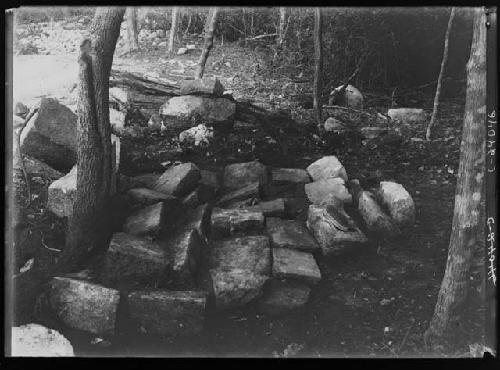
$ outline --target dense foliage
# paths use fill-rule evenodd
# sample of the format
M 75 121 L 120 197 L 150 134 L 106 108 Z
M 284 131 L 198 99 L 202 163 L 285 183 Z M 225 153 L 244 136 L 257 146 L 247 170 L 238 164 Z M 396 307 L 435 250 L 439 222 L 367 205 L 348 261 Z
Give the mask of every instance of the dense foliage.
M 368 52 L 367 60 L 353 84 L 364 90 L 391 93 L 394 88 L 400 89 L 416 87 L 436 81 L 442 56 L 443 41 L 450 9 L 442 7 L 396 8 L 345 8 L 325 8 L 324 45 L 324 72 L 327 81 L 340 84 L 352 73 L 361 57 Z M 312 75 L 313 40 L 313 8 L 287 8 L 284 44 L 278 49 L 275 35 L 279 30 L 279 8 L 222 8 L 216 32 L 216 43 L 239 42 L 242 46 L 263 48 L 269 50 L 269 69 L 288 75 L 298 75 L 302 72 L 306 78 Z M 451 31 L 449 63 L 445 74 L 444 95 L 458 92 L 456 80 L 464 80 L 465 69 L 471 38 L 471 9 L 459 8 Z M 47 8 L 27 8 L 22 9 L 18 15 L 18 22 L 22 23 L 50 21 L 76 16 L 90 20 L 94 8 L 61 7 Z M 171 7 L 141 7 L 138 12 L 139 28 L 164 32 L 171 28 Z M 202 34 L 208 9 L 200 7 L 181 8 L 179 27 L 180 36 L 188 34 Z M 434 84 L 428 86 L 431 92 Z

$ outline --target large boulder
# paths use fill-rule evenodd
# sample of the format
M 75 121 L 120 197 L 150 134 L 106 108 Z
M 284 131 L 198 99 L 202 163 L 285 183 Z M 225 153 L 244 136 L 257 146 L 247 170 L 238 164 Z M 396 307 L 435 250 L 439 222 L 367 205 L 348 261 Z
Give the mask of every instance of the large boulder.
M 339 177 L 346 181 L 348 180 L 346 171 L 344 167 L 340 162 L 336 156 L 330 155 L 332 156 L 326 156 L 316 161 L 307 167 L 307 171 L 313 180 L 315 181 L 323 179 Z
M 266 220 L 266 228 L 273 247 L 288 248 L 310 252 L 315 252 L 321 249 L 307 228 L 302 222 L 294 220 L 283 220 L 279 218 L 269 217 Z
M 318 205 L 337 205 L 342 206 L 345 204 L 350 204 L 352 201 L 352 197 L 347 188 L 343 179 L 339 177 L 334 178 L 326 178 L 309 183 L 305 185 L 305 190 L 307 197 L 311 203 Z
M 58 170 L 65 171 L 69 169 L 76 163 L 77 137 L 77 118 L 76 114 L 53 98 L 42 98 L 37 112 L 30 120 L 21 133 L 20 139 L 22 152 L 27 154 L 44 162 Z
M 218 97 L 222 97 L 224 91 L 224 87 L 217 78 L 201 78 L 203 79 L 185 80 L 181 80 L 179 85 L 180 91 L 180 95 L 212 95 Z
M 357 201 L 359 214 L 361 215 L 368 231 L 368 232 L 381 237 L 391 238 L 400 234 L 400 231 L 397 225 L 395 225 L 390 216 L 384 212 L 384 211 L 377 201 L 374 195 L 368 191 L 362 191 L 359 195 L 359 197 Z
M 408 124 L 413 124 L 424 123 L 427 119 L 427 115 L 423 109 L 413 108 L 396 108 L 394 109 L 389 109 L 387 114 L 392 120 Z
M 218 268 L 235 269 L 247 269 L 259 274 L 266 275 L 270 275 L 271 271 L 271 250 L 269 240 L 266 236 L 258 235 L 260 236 L 252 236 L 238 237 L 214 242 L 211 246 L 208 260 L 209 268 L 213 269 Z
M 70 357 L 74 356 L 74 352 L 73 347 L 69 341 L 62 334 L 57 331 L 38 324 L 31 323 L 31 324 L 24 325 L 12 328 L 11 347 L 11 356 L 20 357 Z
M 207 294 L 205 292 L 193 291 L 170 291 L 158 290 L 156 291 L 135 291 L 129 294 L 127 298 L 130 313 L 130 317 L 135 325 L 142 333 L 172 337 L 179 336 L 187 336 L 199 334 L 203 328 L 205 317 L 205 310 Z
M 239 163 L 228 165 L 224 168 L 223 179 L 223 187 L 226 189 L 238 189 L 255 182 L 259 182 L 262 186 L 268 183 L 268 174 L 266 166 L 257 161 L 251 161 L 253 162 Z
M 264 287 L 264 292 L 259 301 L 259 307 L 261 312 L 270 315 L 280 315 L 304 306 L 308 301 L 311 288 L 308 284 L 290 279 L 274 279 L 269 279 Z
M 72 170 L 66 175 L 51 183 L 48 189 L 48 193 L 47 208 L 52 212 L 59 217 L 67 217 L 71 215 L 73 211 L 73 205 L 76 199 L 77 170 L 77 166 L 74 166 Z
M 189 162 L 173 166 L 166 170 L 157 181 L 154 186 L 154 190 L 175 196 L 185 196 L 195 189 L 200 179 L 200 172 L 198 168 L 195 164 Z
M 197 123 L 204 123 L 215 128 L 220 127 L 225 127 L 233 124 L 233 120 L 236 112 L 236 104 L 230 100 L 225 98 L 211 98 L 192 95 L 184 95 L 170 98 L 166 103 L 161 106 L 160 113 L 163 117 L 166 126 L 175 129 L 187 129 L 193 126 L 193 120 Z
M 32 157 L 28 156 L 24 156 L 24 165 L 27 173 L 31 175 L 35 175 L 50 179 L 56 180 L 64 176 L 64 174 L 54 169 L 45 163 Z M 14 169 L 21 168 L 14 165 Z
M 347 214 L 332 207 L 324 206 L 310 205 L 308 213 L 307 226 L 314 236 L 317 242 L 320 244 L 323 255 L 327 256 L 332 255 L 337 255 L 357 247 L 368 241 L 363 232 L 356 226 L 354 222 Z
M 270 276 L 258 274 L 252 271 L 244 269 L 220 269 L 211 269 L 209 272 L 212 285 L 212 292 L 214 299 L 216 310 L 224 310 L 240 308 L 246 305 L 262 295 L 264 285 Z
M 64 277 L 53 277 L 49 283 L 49 305 L 56 316 L 67 326 L 99 335 L 114 335 L 115 327 L 116 315 L 120 298 L 119 291 L 95 284 L 87 282 Z
M 106 255 L 106 279 L 110 282 L 115 283 L 119 283 L 127 280 L 130 281 L 147 283 L 153 285 L 160 282 L 165 277 L 168 266 L 168 262 L 167 257 L 159 244 L 133 235 L 119 232 L 114 234 L 111 240 L 109 248 Z
M 414 201 L 406 189 L 400 184 L 388 181 L 382 181 L 376 191 L 376 195 L 382 205 L 388 209 L 390 216 L 396 225 L 403 229 L 407 229 L 412 227 L 415 221 L 416 213 Z
M 356 109 L 363 109 L 363 105 L 364 99 L 360 91 L 352 85 L 348 85 L 345 90 L 343 94 L 341 93 L 342 85 L 334 89 L 330 94 L 329 105 L 336 105 L 355 108 Z
M 272 248 L 273 261 L 272 276 L 277 278 L 288 278 L 305 282 L 311 284 L 315 284 L 319 282 L 321 278 L 321 273 L 313 255 L 310 253 L 287 248 Z
M 263 229 L 265 218 L 262 212 L 254 212 L 242 209 L 226 209 L 214 208 L 211 217 L 211 233 L 214 238 L 219 238 L 232 235 L 236 235 L 244 233 L 257 232 Z

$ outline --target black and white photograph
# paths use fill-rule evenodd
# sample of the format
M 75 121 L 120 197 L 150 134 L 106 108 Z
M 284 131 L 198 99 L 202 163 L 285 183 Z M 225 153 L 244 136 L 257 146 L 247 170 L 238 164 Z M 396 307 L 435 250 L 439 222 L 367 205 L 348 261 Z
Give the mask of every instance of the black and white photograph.
M 25 357 L 202 358 L 419 358 L 497 358 L 497 206 L 497 39 L 496 6 L 380 6 L 376 7 L 252 6 L 163 5 L 159 6 L 121 5 L 27 6 L 5 9 L 5 90 L 4 357 L 10 361 Z

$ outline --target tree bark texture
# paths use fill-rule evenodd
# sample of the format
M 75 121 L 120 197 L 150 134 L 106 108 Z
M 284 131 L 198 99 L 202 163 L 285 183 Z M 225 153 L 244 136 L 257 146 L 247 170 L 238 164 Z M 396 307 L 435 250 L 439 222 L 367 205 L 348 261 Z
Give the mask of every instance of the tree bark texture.
M 485 148 L 486 88 L 486 17 L 483 9 L 477 9 L 475 15 L 473 37 L 470 56 L 467 66 L 467 89 L 459 168 L 455 200 L 454 214 L 446 267 L 444 276 L 438 296 L 437 302 L 430 326 L 425 335 L 426 340 L 443 337 L 460 315 L 468 291 L 469 277 L 473 253 L 479 243 L 484 243 L 481 231 L 483 227 L 481 221 L 483 213 L 481 207 L 484 194 Z
M 320 8 L 315 8 L 314 40 L 315 62 L 314 80 L 313 93 L 313 106 L 315 113 L 318 127 L 322 123 L 321 114 L 321 107 L 322 85 L 322 18 L 323 16 Z
M 278 46 L 281 47 L 284 41 L 286 28 L 285 29 L 286 23 L 286 19 L 287 11 L 286 7 L 280 7 L 279 10 L 280 15 L 278 33 Z
M 169 38 L 168 51 L 170 54 L 173 50 L 174 46 L 175 37 L 177 30 L 178 19 L 179 7 L 173 7 L 172 12 L 171 26 L 169 34 Z
M 448 58 L 448 53 L 449 37 L 452 26 L 453 19 L 454 19 L 456 7 L 452 7 L 445 36 L 443 56 L 438 79 L 437 84 L 433 107 L 433 110 L 430 122 L 427 128 L 426 135 L 426 140 L 429 141 L 431 137 L 431 130 L 435 123 L 439 103 L 439 99 L 441 91 L 442 80 L 444 73 L 445 66 L 447 62 Z
M 138 37 L 137 16 L 137 12 L 136 8 L 132 7 L 128 7 L 126 11 L 127 28 L 127 32 L 129 47 L 129 51 L 134 51 L 139 49 Z
M 91 31 L 93 39 L 84 40 L 81 45 L 79 61 L 78 116 L 77 191 L 73 214 L 68 221 L 68 230 L 65 249 L 58 264 L 62 270 L 69 270 L 75 267 L 88 252 L 104 245 L 109 236 L 106 228 L 107 222 L 106 212 L 111 186 L 112 157 L 111 150 L 111 132 L 109 118 L 109 77 L 117 40 L 120 32 L 120 27 L 126 8 L 98 8 L 95 15 Z
M 216 7 L 213 7 L 210 12 L 208 18 L 207 16 L 207 21 L 205 29 L 205 36 L 204 47 L 201 55 L 199 60 L 195 78 L 201 79 L 203 76 L 207 59 L 208 59 L 209 53 L 213 46 L 213 41 L 214 33 L 217 21 L 218 11 L 220 10 Z

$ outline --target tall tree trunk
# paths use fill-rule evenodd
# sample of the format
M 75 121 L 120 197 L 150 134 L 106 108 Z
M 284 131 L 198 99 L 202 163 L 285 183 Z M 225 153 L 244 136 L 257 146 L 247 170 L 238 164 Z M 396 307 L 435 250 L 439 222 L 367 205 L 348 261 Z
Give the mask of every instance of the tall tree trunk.
M 452 7 L 445 36 L 444 48 L 442 61 L 440 69 L 436 90 L 434 101 L 433 110 L 430 122 L 427 128 L 426 136 L 426 140 L 430 142 L 431 134 L 431 130 L 435 123 L 435 119 L 436 119 L 439 102 L 439 96 L 440 96 L 442 80 L 444 73 L 445 66 L 447 62 L 448 56 L 448 51 L 449 37 L 455 13 L 456 8 Z
M 207 18 L 207 22 L 205 28 L 205 36 L 204 47 L 201 55 L 199 60 L 195 78 L 200 79 L 202 78 L 204 73 L 206 62 L 208 58 L 210 50 L 213 46 L 213 41 L 214 33 L 217 21 L 218 11 L 219 11 L 218 7 L 213 7 L 210 12 Z
M 137 16 L 137 11 L 135 7 L 128 7 L 126 11 L 127 31 L 129 51 L 134 51 L 139 49 L 138 37 Z
M 313 93 L 313 107 L 315 111 L 316 118 L 318 127 L 322 124 L 321 113 L 321 107 L 322 85 L 322 18 L 323 16 L 320 8 L 315 8 L 315 15 L 314 38 L 315 62 L 314 82 Z
M 483 181 L 485 168 L 486 69 L 486 17 L 483 9 L 477 9 L 475 15 L 473 37 L 470 56 L 467 67 L 467 90 L 461 148 L 452 231 L 449 245 L 447 262 L 444 276 L 438 296 L 436 307 L 429 328 L 425 334 L 426 341 L 439 338 L 446 334 L 461 312 L 467 294 L 471 264 L 473 253 L 478 244 L 484 243 L 480 236 L 483 225 L 481 221 L 481 199 L 484 195 Z
M 97 8 L 91 31 L 93 38 L 82 41 L 79 60 L 78 118 L 77 192 L 72 214 L 68 221 L 68 230 L 65 249 L 59 261 L 57 270 L 69 270 L 75 267 L 87 253 L 96 248 L 103 247 L 109 238 L 108 218 L 106 214 L 111 186 L 112 164 L 111 143 L 109 115 L 109 77 L 113 60 L 113 56 L 120 31 L 120 26 L 125 12 L 123 8 Z
M 285 30 L 287 10 L 286 7 L 280 7 L 279 9 L 280 17 L 279 21 L 278 38 L 278 46 L 281 47 L 284 41 L 285 35 Z
M 172 10 L 171 28 L 170 29 L 169 37 L 168 52 L 170 53 L 173 51 L 174 43 L 175 38 L 177 30 L 178 17 L 179 7 L 174 7 Z

